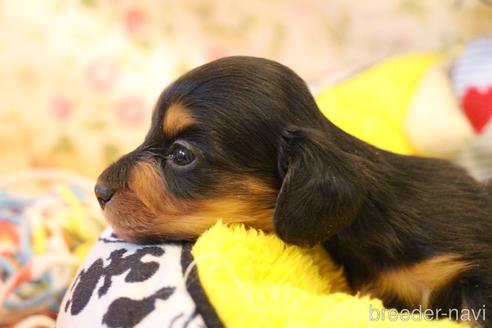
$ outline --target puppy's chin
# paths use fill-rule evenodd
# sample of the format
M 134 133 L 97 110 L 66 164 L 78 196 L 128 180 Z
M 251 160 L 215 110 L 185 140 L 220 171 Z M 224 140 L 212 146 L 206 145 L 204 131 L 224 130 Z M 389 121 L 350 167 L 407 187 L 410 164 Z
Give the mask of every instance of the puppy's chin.
M 143 244 L 181 240 L 193 240 L 215 224 L 220 219 L 225 224 L 239 223 L 268 232 L 273 230 L 272 223 L 273 209 L 269 207 L 265 208 L 253 206 L 255 202 L 233 199 L 208 200 L 203 202 L 195 201 L 193 206 L 182 202 L 175 202 L 171 204 L 162 204 L 146 203 L 138 197 L 138 194 L 129 189 L 121 189 L 116 192 L 104 208 L 104 215 L 116 234 L 121 238 L 129 242 Z
M 207 219 L 191 215 L 183 211 L 163 213 L 152 210 L 143 203 L 133 191 L 127 189 L 117 191 L 105 206 L 103 212 L 106 219 L 109 224 L 113 229 L 116 235 L 125 240 L 132 243 L 143 244 L 150 244 L 161 243 L 171 241 L 194 240 L 202 233 L 214 224 L 216 220 Z
M 112 198 L 110 202 L 108 202 L 104 208 L 103 213 L 107 221 L 117 235 L 121 238 L 129 242 L 136 243 L 155 243 L 160 241 L 160 237 L 156 233 L 155 227 L 157 222 L 157 218 L 136 196 L 131 190 L 119 190 Z

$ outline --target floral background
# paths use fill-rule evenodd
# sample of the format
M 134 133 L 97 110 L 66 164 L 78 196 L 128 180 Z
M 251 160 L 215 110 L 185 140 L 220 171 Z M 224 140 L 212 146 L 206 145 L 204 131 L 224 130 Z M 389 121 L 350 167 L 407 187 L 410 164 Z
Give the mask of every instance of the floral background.
M 94 178 L 107 163 L 139 144 L 147 128 L 153 104 L 165 85 L 184 72 L 195 66 L 219 57 L 236 54 L 257 55 L 277 60 L 291 67 L 312 85 L 324 84 L 350 69 L 366 65 L 392 54 L 414 50 L 434 50 L 450 52 L 472 38 L 492 33 L 492 2 L 473 0 L 388 0 L 368 1 L 342 0 L 268 0 L 235 1 L 231 0 L 60 0 L 31 1 L 24 0 L 0 0 L 0 173 L 20 168 L 53 166 L 69 168 Z

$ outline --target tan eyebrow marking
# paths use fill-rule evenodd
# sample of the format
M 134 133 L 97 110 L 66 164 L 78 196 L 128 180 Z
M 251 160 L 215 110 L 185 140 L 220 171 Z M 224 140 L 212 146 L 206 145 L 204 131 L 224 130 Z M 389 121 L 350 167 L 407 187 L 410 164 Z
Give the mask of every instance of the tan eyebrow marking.
M 169 106 L 166 113 L 162 123 L 164 134 L 167 136 L 175 136 L 181 131 L 187 127 L 196 123 L 196 121 L 191 114 L 190 110 L 178 103 Z

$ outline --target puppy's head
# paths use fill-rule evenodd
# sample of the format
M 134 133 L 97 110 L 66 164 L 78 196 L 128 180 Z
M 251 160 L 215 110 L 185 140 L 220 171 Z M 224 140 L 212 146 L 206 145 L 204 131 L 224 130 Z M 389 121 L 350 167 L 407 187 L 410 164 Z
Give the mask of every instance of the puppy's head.
M 119 236 L 133 242 L 151 242 L 170 238 L 187 239 L 196 237 L 220 219 L 226 223 L 240 222 L 267 231 L 275 231 L 286 241 L 299 244 L 313 244 L 327 238 L 352 221 L 362 200 L 361 174 L 351 160 L 353 155 L 342 148 L 351 149 L 342 139 L 346 136 L 323 117 L 303 81 L 287 67 L 265 59 L 249 57 L 228 57 L 199 67 L 182 76 L 163 91 L 156 105 L 150 129 L 144 141 L 139 147 L 110 166 L 99 176 L 95 191 L 107 219 Z

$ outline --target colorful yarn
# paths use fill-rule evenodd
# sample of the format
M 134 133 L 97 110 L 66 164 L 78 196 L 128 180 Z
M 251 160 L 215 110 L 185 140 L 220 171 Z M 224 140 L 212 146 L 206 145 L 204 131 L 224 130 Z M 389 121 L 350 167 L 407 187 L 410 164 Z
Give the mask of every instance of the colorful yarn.
M 76 268 L 104 227 L 102 217 L 93 196 L 93 183 L 69 172 L 58 170 L 34 170 L 0 178 L 0 318 L 0 325 L 7 323 L 1 320 L 12 316 L 2 314 L 19 313 L 26 315 L 37 314 L 30 320 L 24 320 L 21 326 L 26 327 L 31 323 L 51 322 L 57 312 L 60 300 L 71 281 Z

